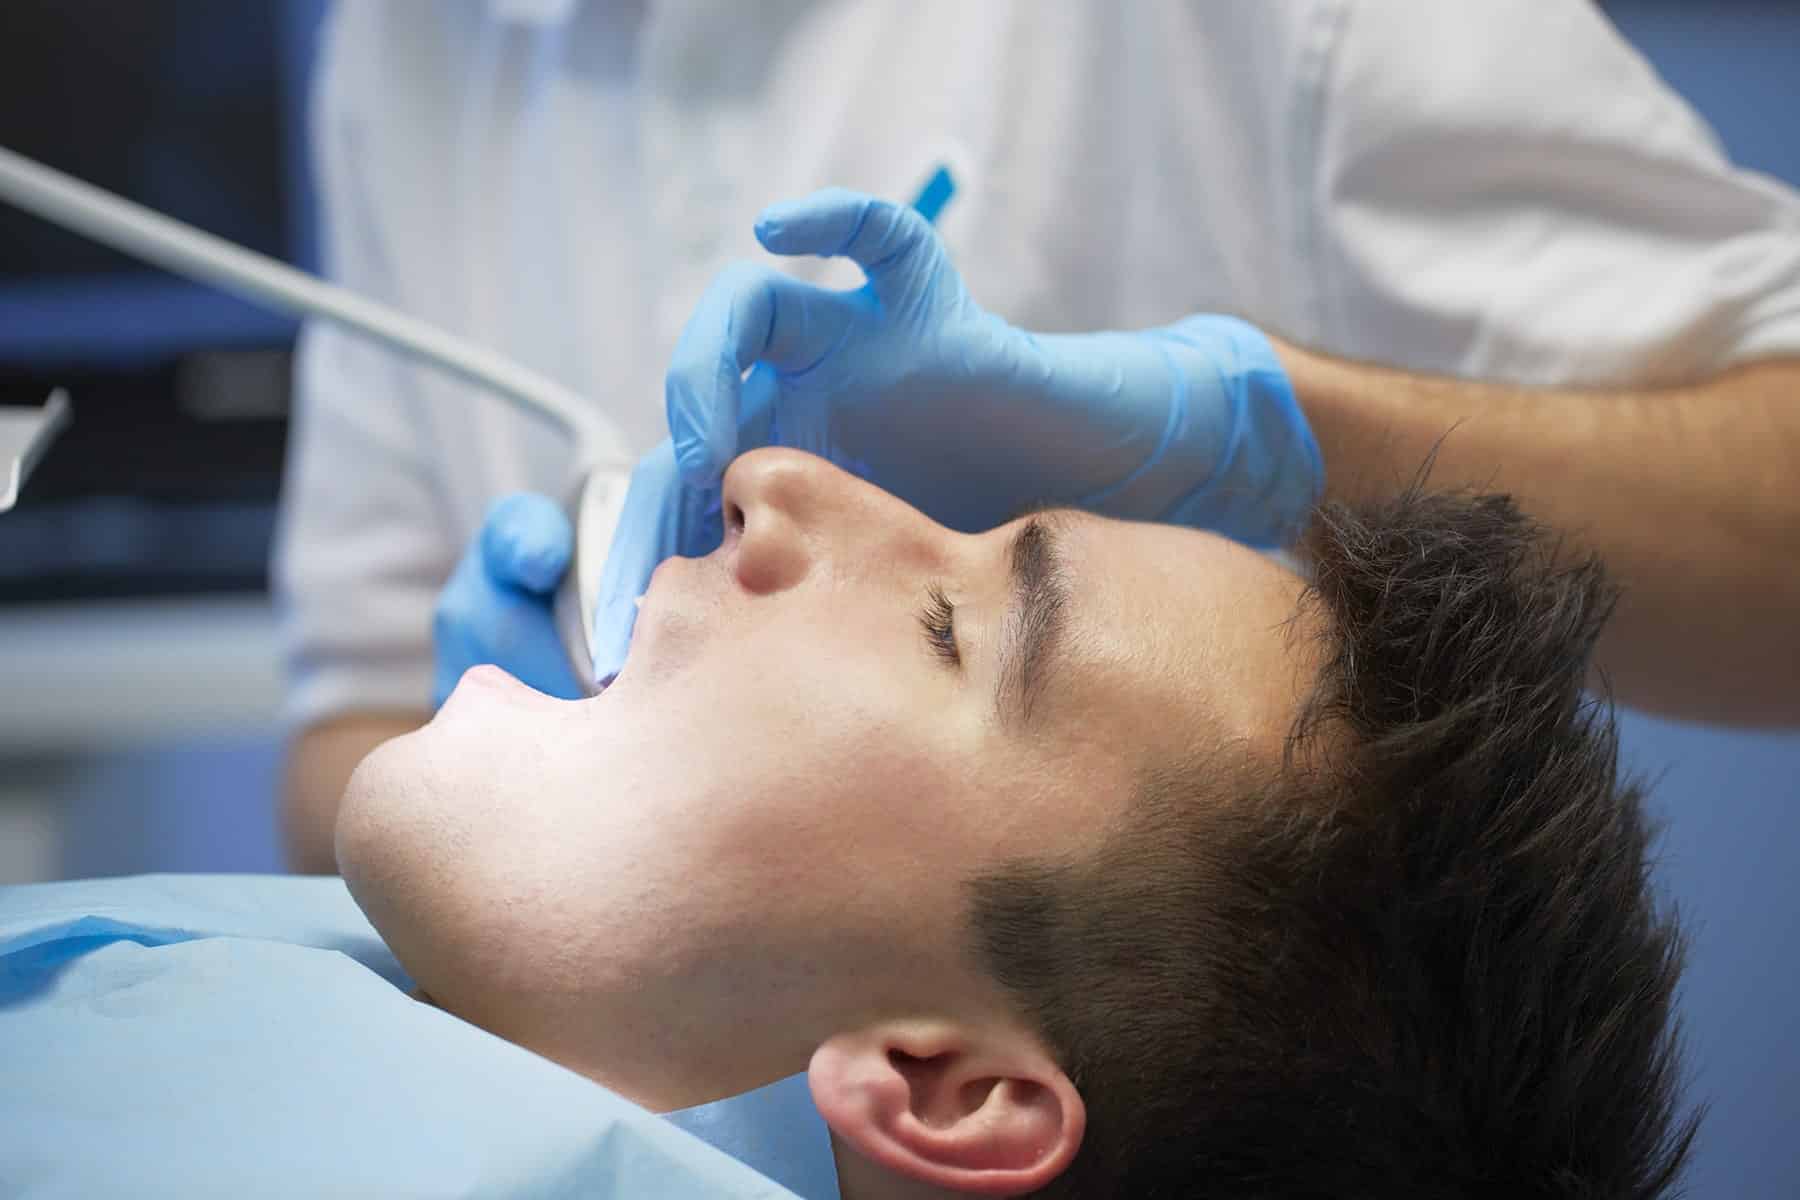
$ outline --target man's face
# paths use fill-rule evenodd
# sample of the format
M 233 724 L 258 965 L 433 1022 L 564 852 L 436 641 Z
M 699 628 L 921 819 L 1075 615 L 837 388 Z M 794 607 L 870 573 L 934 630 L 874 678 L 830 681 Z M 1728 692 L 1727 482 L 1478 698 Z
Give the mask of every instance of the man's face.
M 414 978 L 445 1007 L 656 1106 L 690 1103 L 803 1068 L 812 1048 L 846 1022 L 923 1015 L 935 1009 L 997 1016 L 1005 1007 L 965 947 L 965 881 L 1009 859 L 1083 856 L 1122 818 L 1144 768 L 1230 743 L 1276 756 L 1303 683 L 1304 645 L 1289 634 L 1301 582 L 1263 557 L 1207 534 L 1055 511 L 978 534 L 957 534 L 813 456 L 765 450 L 738 459 L 725 479 L 726 540 L 711 556 L 665 562 L 647 589 L 628 664 L 604 695 L 572 703 L 546 698 L 488 667 L 471 671 L 427 728 L 384 745 L 356 771 L 339 817 L 339 858 L 354 893 Z M 711 1084 L 672 1081 L 694 1059 Z

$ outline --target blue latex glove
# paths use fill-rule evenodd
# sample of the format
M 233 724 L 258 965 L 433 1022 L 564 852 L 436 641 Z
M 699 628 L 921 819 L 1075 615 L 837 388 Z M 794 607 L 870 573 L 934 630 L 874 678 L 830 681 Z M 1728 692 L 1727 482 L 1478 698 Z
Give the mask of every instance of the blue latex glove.
M 497 500 L 487 511 L 481 530 L 466 551 L 437 600 L 433 625 L 436 664 L 433 703 L 440 706 L 467 668 L 484 663 L 494 663 L 541 692 L 571 700 L 583 695 L 555 629 L 551 604 L 555 588 L 568 567 L 574 544 L 570 524 L 562 509 L 547 496 L 517 492 Z
M 992 527 L 1029 503 L 1051 500 L 1113 515 L 1211 528 L 1255 546 L 1275 545 L 1295 533 L 1321 490 L 1323 470 L 1317 447 L 1268 339 L 1239 319 L 1205 314 L 1143 332 L 1033 336 L 983 311 L 969 295 L 929 223 L 907 208 L 839 188 L 766 209 L 755 226 L 760 243 L 775 253 L 849 256 L 866 271 L 866 286 L 846 292 L 817 288 L 757 265 L 730 268 L 714 283 L 684 330 L 667 377 L 667 406 L 675 454 L 688 485 L 713 484 L 737 452 L 769 443 L 806 449 L 851 467 L 940 521 L 969 531 Z

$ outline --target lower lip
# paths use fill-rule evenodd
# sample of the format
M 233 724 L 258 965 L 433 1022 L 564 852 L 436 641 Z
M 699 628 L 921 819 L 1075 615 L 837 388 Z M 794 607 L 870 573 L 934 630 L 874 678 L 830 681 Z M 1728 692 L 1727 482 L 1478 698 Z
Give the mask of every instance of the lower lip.
M 521 706 L 551 708 L 564 702 L 529 687 L 504 670 L 491 664 L 481 664 L 467 669 L 443 707 L 448 708 L 465 689 L 489 693 L 508 703 Z
M 512 675 L 496 665 L 490 664 L 479 664 L 468 669 L 459 681 L 459 686 L 464 685 L 493 687 L 502 690 L 517 690 L 526 689 L 524 685 Z

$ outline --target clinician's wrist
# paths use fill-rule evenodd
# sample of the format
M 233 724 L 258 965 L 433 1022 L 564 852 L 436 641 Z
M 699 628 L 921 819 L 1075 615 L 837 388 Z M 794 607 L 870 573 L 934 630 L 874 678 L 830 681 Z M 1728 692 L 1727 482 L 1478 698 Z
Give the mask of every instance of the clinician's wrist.
M 1219 314 L 1200 314 L 1154 332 L 1199 354 L 1201 366 L 1190 367 L 1190 403 L 1201 404 L 1210 384 L 1224 401 L 1223 445 L 1215 445 L 1216 467 L 1210 478 L 1180 501 L 1170 519 L 1215 529 L 1249 545 L 1264 549 L 1288 545 L 1299 537 L 1324 491 L 1324 457 L 1277 342 L 1247 320 Z
M 1290 382 L 1295 398 L 1314 435 L 1324 463 L 1329 465 L 1328 484 L 1321 499 L 1356 504 L 1377 499 L 1398 480 L 1402 465 L 1395 451 L 1417 439 L 1403 435 L 1393 388 L 1370 384 L 1367 365 L 1334 358 L 1273 336 L 1268 340 Z M 1425 460 L 1421 454 L 1409 467 L 1414 471 Z

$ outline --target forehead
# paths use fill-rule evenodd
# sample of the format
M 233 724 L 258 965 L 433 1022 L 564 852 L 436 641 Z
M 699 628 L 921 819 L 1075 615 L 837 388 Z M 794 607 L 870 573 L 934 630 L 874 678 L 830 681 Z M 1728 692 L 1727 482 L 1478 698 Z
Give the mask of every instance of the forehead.
M 1112 730 L 1124 745 L 1182 753 L 1196 749 L 1196 737 L 1217 745 L 1240 742 L 1278 754 L 1314 668 L 1314 639 L 1309 617 L 1295 618 L 1305 582 L 1282 564 L 1219 536 L 1184 528 L 1074 516 L 1062 523 L 1060 541 L 1069 594 L 1067 675 L 1053 703 L 1077 722 Z

